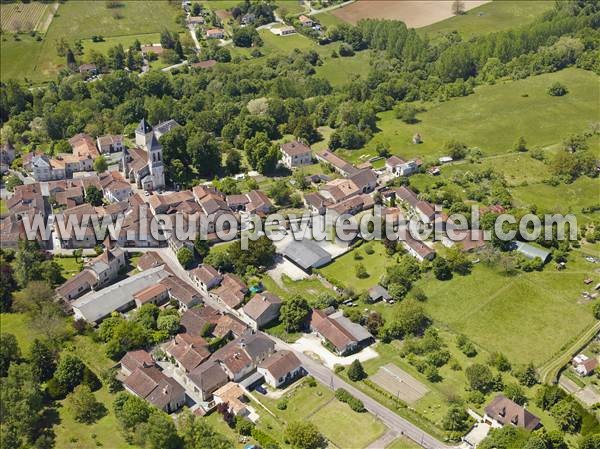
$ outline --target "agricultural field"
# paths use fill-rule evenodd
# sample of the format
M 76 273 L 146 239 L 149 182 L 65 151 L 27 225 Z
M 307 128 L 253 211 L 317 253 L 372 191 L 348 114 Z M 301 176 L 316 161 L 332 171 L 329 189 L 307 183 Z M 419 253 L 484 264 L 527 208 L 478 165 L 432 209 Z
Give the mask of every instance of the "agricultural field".
M 538 366 L 559 353 L 564 344 L 574 339 L 592 325 L 594 320 L 590 311 L 590 304 L 580 304 L 582 280 L 588 276 L 600 281 L 599 275 L 593 272 L 589 263 L 573 254 L 564 271 L 558 271 L 550 264 L 542 272 L 522 273 L 509 278 L 492 269 L 478 264 L 468 276 L 455 276 L 452 280 L 443 282 L 427 276 L 417 283 L 429 298 L 424 304 L 426 311 L 441 325 L 457 333 L 462 333 L 489 352 L 502 351 L 513 363 L 527 363 L 531 361 Z
M 45 32 L 55 10 L 57 5 L 49 3 L 35 2 L 28 3 L 21 2 L 9 3 L 0 5 L 0 26 L 3 32 L 14 33 L 30 32 L 32 31 Z
M 472 36 L 495 32 L 526 25 L 553 7 L 555 1 L 545 0 L 522 1 L 516 0 L 501 0 L 484 4 L 468 11 L 463 15 L 455 16 L 419 29 L 419 33 L 434 38 L 440 34 L 457 31 L 466 39 Z
M 444 154 L 443 144 L 452 138 L 464 142 L 467 146 L 480 148 L 484 156 L 503 154 L 511 151 L 519 137 L 523 136 L 530 148 L 549 146 L 561 141 L 570 134 L 582 132 L 598 119 L 598 106 L 595 98 L 588 93 L 597 89 L 598 76 L 590 72 L 573 68 L 558 72 L 534 76 L 523 80 L 499 82 L 495 85 L 478 87 L 472 95 L 423 106 L 427 111 L 417 114 L 418 124 L 407 124 L 395 118 L 393 110 L 379 114 L 378 131 L 363 150 L 341 151 L 340 155 L 354 162 L 363 157 L 375 155 L 375 147 L 380 143 L 389 145 L 391 153 L 407 158 L 420 157 L 431 162 Z M 569 93 L 562 97 L 553 97 L 547 94 L 548 87 L 557 80 L 568 87 Z M 418 146 L 411 143 L 412 136 L 418 132 L 423 138 L 423 143 Z M 532 128 L 529 123 L 537 123 Z M 559 121 L 562 126 L 555 126 Z
M 141 42 L 155 42 L 159 32 L 166 28 L 175 31 L 181 28 L 175 21 L 181 10 L 167 1 L 157 1 L 152 4 L 153 14 L 147 15 L 147 6 L 142 2 L 129 1 L 117 2 L 118 7 L 108 9 L 107 2 L 78 1 L 61 3 L 42 40 L 38 41 L 29 35 L 3 35 L 1 45 L 3 55 L 0 73 L 3 79 L 15 78 L 36 83 L 46 82 L 55 77 L 61 67 L 65 65 L 65 58 L 57 54 L 56 43 L 63 39 L 71 46 L 77 38 L 82 40 L 84 47 L 84 55 L 91 48 L 100 51 L 106 51 L 110 45 L 122 44 L 129 45 L 137 38 Z M 101 35 L 107 40 L 103 43 L 91 43 L 91 37 L 95 35 Z
M 399 2 L 392 2 L 377 0 L 371 0 L 369 1 L 358 1 L 349 5 L 331 11 L 331 14 L 344 21 L 349 23 L 356 24 L 359 20 L 369 18 L 378 19 L 401 20 L 410 28 L 416 28 L 423 27 L 446 19 L 453 16 L 451 7 L 453 2 L 450 0 L 431 1 L 407 0 Z M 472 1 L 464 2 L 465 10 L 469 10 L 475 8 L 488 2 L 490 0 L 474 0 Z

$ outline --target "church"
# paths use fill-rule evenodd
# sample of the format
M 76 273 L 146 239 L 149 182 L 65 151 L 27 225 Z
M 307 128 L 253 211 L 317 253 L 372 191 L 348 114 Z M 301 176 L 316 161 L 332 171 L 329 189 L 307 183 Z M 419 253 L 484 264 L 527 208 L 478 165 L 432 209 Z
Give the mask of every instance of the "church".
M 131 182 L 135 182 L 137 187 L 149 191 L 159 190 L 165 187 L 165 181 L 162 146 L 160 144 L 158 139 L 166 132 L 176 127 L 180 126 L 176 121 L 171 120 L 158 124 L 153 128 L 143 118 L 135 131 L 135 139 L 136 147 L 123 151 L 122 166 L 122 170 L 125 177 Z

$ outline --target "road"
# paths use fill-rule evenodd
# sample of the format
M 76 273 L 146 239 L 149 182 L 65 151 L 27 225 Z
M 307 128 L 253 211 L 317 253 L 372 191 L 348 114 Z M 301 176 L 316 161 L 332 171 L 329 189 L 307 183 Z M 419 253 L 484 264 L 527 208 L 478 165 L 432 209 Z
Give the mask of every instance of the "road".
M 310 6 L 310 11 L 307 15 L 315 15 L 321 13 L 326 12 L 340 8 L 353 3 L 356 1 L 354 0 L 350 0 L 345 2 L 320 9 L 315 9 Z

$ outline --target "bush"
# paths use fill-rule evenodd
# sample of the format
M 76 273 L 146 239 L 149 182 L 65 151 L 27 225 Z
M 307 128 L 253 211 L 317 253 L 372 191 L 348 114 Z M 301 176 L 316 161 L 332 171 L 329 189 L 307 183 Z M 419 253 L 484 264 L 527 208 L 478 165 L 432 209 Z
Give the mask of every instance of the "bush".
M 49 397 L 53 400 L 60 400 L 65 398 L 67 394 L 67 388 L 55 379 L 57 378 L 51 378 L 46 384 L 46 392 Z
M 317 386 L 317 382 L 313 376 L 311 375 L 306 378 L 306 383 L 309 387 L 313 388 Z
M 552 96 L 562 96 L 566 95 L 568 92 L 568 88 L 559 82 L 554 82 L 556 83 L 552 84 L 548 90 L 548 94 Z
M 335 364 L 337 365 L 334 365 L 334 372 L 337 374 L 345 370 L 345 366 L 339 364 Z
M 348 404 L 352 410 L 361 413 L 366 411 L 366 410 L 362 401 L 358 399 L 353 396 L 346 390 L 342 388 L 340 388 L 335 391 L 335 397 L 340 401 Z
M 362 380 L 366 378 L 367 374 L 364 369 L 362 365 L 358 359 L 353 361 L 348 370 L 348 378 L 354 382 Z
M 288 399 L 286 398 L 282 398 L 277 404 L 277 409 L 281 410 L 285 410 L 287 409 Z
M 252 438 L 256 440 L 260 445 L 266 449 L 279 449 L 280 446 L 276 440 L 258 428 L 254 427 L 251 431 Z
M 251 435 L 253 430 L 255 426 L 253 422 L 252 422 L 246 418 L 241 417 L 237 416 L 239 417 L 236 417 L 236 422 L 235 426 L 236 430 L 240 435 L 249 436 Z

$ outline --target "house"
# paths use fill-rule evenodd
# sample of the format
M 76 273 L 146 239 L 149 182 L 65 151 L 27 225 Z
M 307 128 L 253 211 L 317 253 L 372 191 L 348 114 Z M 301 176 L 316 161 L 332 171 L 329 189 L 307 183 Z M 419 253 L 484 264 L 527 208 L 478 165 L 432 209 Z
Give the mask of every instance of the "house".
M 295 33 L 296 31 L 294 27 L 292 26 L 284 26 L 280 28 L 279 29 L 279 35 L 282 36 L 290 35 Z
M 356 173 L 358 169 L 332 152 L 328 150 L 324 150 L 316 153 L 316 157 L 319 161 L 329 165 L 336 171 L 342 175 L 346 177 Z
M 302 366 L 301 362 L 293 352 L 288 350 L 281 350 L 276 352 L 258 366 L 257 371 L 264 376 L 266 383 L 272 387 L 277 388 L 303 375 L 305 371 Z
M 146 58 L 150 55 L 154 55 L 159 56 L 163 53 L 164 49 L 160 43 L 156 43 L 158 44 L 149 44 L 141 45 L 141 51 L 142 55 Z
M 97 323 L 116 311 L 121 312 L 129 309 L 135 306 L 134 294 L 158 282 L 170 274 L 161 267 L 157 267 L 129 277 L 119 282 L 97 291 L 92 291 L 82 296 L 71 304 L 75 319 L 84 319 L 90 323 Z
M 334 218 L 338 216 L 346 214 L 350 215 L 354 215 L 364 210 L 371 209 L 374 205 L 374 200 L 370 195 L 360 194 L 360 195 L 351 197 L 334 204 L 327 206 L 327 210 L 331 211 L 331 217 Z
M 414 257 L 421 262 L 425 260 L 432 260 L 435 256 L 435 251 L 428 246 L 424 243 L 414 238 L 410 234 L 410 232 L 406 232 L 401 242 L 404 248 Z
M 230 382 L 216 390 L 213 394 L 216 405 L 217 404 L 223 403 L 228 405 L 228 410 L 236 416 L 249 416 L 250 412 L 246 404 L 250 401 L 245 397 L 244 390 L 236 383 Z
M 105 135 L 97 137 L 96 141 L 98 149 L 102 154 L 108 154 L 123 151 L 124 147 L 123 135 Z
M 350 175 L 349 180 L 354 183 L 361 193 L 362 192 L 364 194 L 373 192 L 377 185 L 377 175 L 373 170 L 369 169 L 364 169 Z
M 202 336 L 212 331 L 222 317 L 222 313 L 211 307 L 206 305 L 201 307 L 194 307 L 187 310 L 181 315 L 180 324 L 186 332 L 193 335 Z
M 224 30 L 219 28 L 213 28 L 206 31 L 206 38 L 209 39 L 223 39 L 224 37 Z
M 243 308 L 244 313 L 252 322 L 254 329 L 259 329 L 264 326 L 275 320 L 279 317 L 279 312 L 282 302 L 279 297 L 269 292 L 257 293 Z
M 283 165 L 290 169 L 307 165 L 312 164 L 312 152 L 310 146 L 298 141 L 293 141 L 282 144 L 280 148 L 282 155 L 282 161 Z
M 241 194 L 227 195 L 226 200 L 227 206 L 233 211 L 246 211 L 247 213 L 254 214 L 264 215 L 269 213 L 274 205 L 264 192 L 257 190 L 253 190 L 245 194 Z
M 381 300 L 386 302 L 390 300 L 391 296 L 385 288 L 380 285 L 373 286 L 368 291 L 369 302 L 375 303 Z
M 415 192 L 404 186 L 393 189 L 395 195 L 396 205 L 401 205 L 410 212 L 421 220 L 424 224 L 431 224 L 435 219 L 436 214 L 434 205 L 426 201 L 420 200 Z
M 172 378 L 167 376 L 155 366 L 138 368 L 128 376 L 123 383 L 124 388 L 129 392 L 147 401 L 158 408 L 168 413 L 174 412 L 184 405 L 185 401 L 185 391 L 183 387 Z
M 90 290 L 98 290 L 113 282 L 127 265 L 126 256 L 125 252 L 117 245 L 112 244 L 111 239 L 106 239 L 103 253 L 91 260 L 83 270 L 72 277 L 56 289 L 57 294 L 64 300 L 70 301 L 79 297 Z
M 97 74 L 97 68 L 95 64 L 87 63 L 83 63 L 85 64 L 81 64 L 78 68 L 79 73 L 85 77 L 83 78 L 87 78 L 89 77 Z
M 164 348 L 165 352 L 174 359 L 178 367 L 188 374 L 209 358 L 210 354 L 207 341 L 200 336 L 187 333 L 181 333 L 174 336 L 168 344 Z
M 452 240 L 449 235 L 445 234 L 442 238 L 442 244 L 447 247 L 452 247 L 456 245 L 464 252 L 473 252 L 485 246 L 486 242 L 484 239 L 484 234 L 482 230 L 452 230 L 453 236 Z
M 239 307 L 242 303 L 248 290 L 247 286 L 240 278 L 232 274 L 228 273 L 224 275 L 220 286 L 211 292 L 211 297 L 223 303 L 233 309 Z
M 306 208 L 308 208 L 311 213 L 321 215 L 325 214 L 327 207 L 334 203 L 330 198 L 326 198 L 318 192 L 312 192 L 304 194 L 304 204 Z
M 495 429 L 507 425 L 511 425 L 525 429 L 530 431 L 534 430 L 540 426 L 540 419 L 523 407 L 517 404 L 511 400 L 500 394 L 495 397 L 492 401 L 485 409 L 484 421 L 490 423 Z
M 147 251 L 138 259 L 136 268 L 140 271 L 144 271 L 158 266 L 164 266 L 168 269 L 164 260 L 158 252 L 154 251 Z
M 408 161 L 408 162 L 396 156 L 392 156 L 387 159 L 385 165 L 386 171 L 392 175 L 397 177 L 402 176 L 409 176 L 414 173 L 418 171 L 419 166 L 415 160 Z
M 341 311 L 328 315 L 324 311 L 317 309 L 313 309 L 311 316 L 310 328 L 314 332 L 322 339 L 326 346 L 339 355 L 345 355 L 354 352 L 364 345 L 369 344 L 373 341 L 373 336 L 363 327 L 351 321 L 343 315 Z
M 199 15 L 200 16 L 189 16 L 187 19 L 188 24 L 193 26 L 204 25 L 205 23 L 205 19 L 203 16 Z
M 573 358 L 572 363 L 574 369 L 579 376 L 585 377 L 591 374 L 595 371 L 598 366 L 598 359 L 595 357 L 588 357 L 584 354 L 580 354 Z
M 302 26 L 307 27 L 312 27 L 314 23 L 310 18 L 305 15 L 301 15 L 298 19 Z
M 121 358 L 120 363 L 121 372 L 124 376 L 128 376 L 132 373 L 139 368 L 146 368 L 156 366 L 156 364 L 150 353 L 142 349 L 137 350 L 129 351 Z
M 213 393 L 220 388 L 229 382 L 229 378 L 219 363 L 213 360 L 208 360 L 195 368 L 187 375 L 188 381 L 192 384 L 192 388 L 195 393 L 199 395 L 202 401 L 209 402 L 213 400 Z
M 183 312 L 201 303 L 201 296 L 199 292 L 186 282 L 174 275 L 172 275 L 163 279 L 161 282 L 167 289 L 169 300 L 173 301 L 177 301 L 179 310 Z
M 241 18 L 241 24 L 246 25 L 253 23 L 256 19 L 256 15 L 253 13 L 245 13 Z
M 84 133 L 80 133 L 73 136 L 68 141 L 71 146 L 73 150 L 73 155 L 79 157 L 95 159 L 100 156 L 100 154 L 93 139 L 90 135 Z
M 160 283 L 159 284 L 151 285 L 141 290 L 133 295 L 136 307 L 140 307 L 145 304 L 150 303 L 159 306 L 167 302 L 168 298 L 168 290 L 166 286 Z
M 149 191 L 161 189 L 165 186 L 165 182 L 163 160 L 163 150 L 158 140 L 162 133 L 155 131 L 143 118 L 135 131 L 135 140 L 137 147 L 123 150 L 122 155 L 121 168 L 125 178 L 131 182 L 135 182 L 137 187 Z
M 217 322 L 212 331 L 212 335 L 218 338 L 237 338 L 241 336 L 248 331 L 248 326 L 242 321 L 238 318 L 228 313 L 223 313 L 220 317 Z
M 232 341 L 228 343 L 213 354 L 210 359 L 218 362 L 226 372 L 230 380 L 237 382 L 244 378 L 256 369 L 258 365 L 268 358 L 274 351 L 274 343 L 271 339 L 261 332 L 257 332 L 256 334 L 246 333 Z
M 313 268 L 318 268 L 332 261 L 332 256 L 316 242 L 312 240 L 305 239 L 300 241 L 293 240 L 282 250 L 282 255 L 307 272 Z
M 44 155 L 34 156 L 30 165 L 32 176 L 37 182 L 56 180 L 65 178 L 65 165 L 56 159 L 51 159 Z
M 189 271 L 190 278 L 199 289 L 206 294 L 208 294 L 208 291 L 217 286 L 222 282 L 223 276 L 213 267 L 209 265 L 203 264 Z
M 333 203 L 337 203 L 360 193 L 361 189 L 350 179 L 340 178 L 342 179 L 335 179 L 326 183 L 318 193 L 323 197 L 329 200 Z

